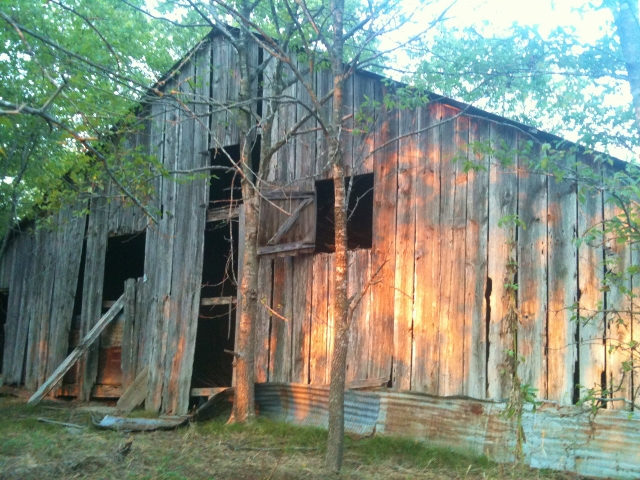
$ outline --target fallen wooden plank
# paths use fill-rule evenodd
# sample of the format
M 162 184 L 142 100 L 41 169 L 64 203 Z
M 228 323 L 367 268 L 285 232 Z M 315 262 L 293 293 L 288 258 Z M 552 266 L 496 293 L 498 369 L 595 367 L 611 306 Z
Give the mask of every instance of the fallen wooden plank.
M 82 340 L 74 350 L 32 396 L 27 403 L 29 405 L 35 405 L 61 380 L 66 373 L 99 336 L 105 328 L 116 316 L 124 306 L 124 294 L 118 300 L 102 317 Z
M 98 421 L 93 420 L 93 424 L 99 428 L 120 431 L 149 431 L 174 429 L 188 423 L 190 416 L 164 416 L 157 418 L 123 418 L 110 415 L 106 415 L 102 420 Z
M 142 404 L 146 398 L 147 392 L 147 386 L 149 367 L 145 366 L 140 373 L 139 373 L 131 384 L 124 392 L 118 401 L 116 405 L 119 411 L 126 412 L 130 412 L 136 407 Z

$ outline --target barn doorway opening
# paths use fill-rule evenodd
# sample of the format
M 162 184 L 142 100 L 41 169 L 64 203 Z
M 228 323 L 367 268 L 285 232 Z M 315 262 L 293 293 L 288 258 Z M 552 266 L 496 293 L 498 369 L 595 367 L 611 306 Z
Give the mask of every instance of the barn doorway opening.
M 5 331 L 7 320 L 8 298 L 8 291 L 1 291 L 0 294 L 0 376 L 2 376 L 3 366 L 3 361 L 5 345 Z
M 196 337 L 193 370 L 191 384 L 192 389 L 201 389 L 202 397 L 212 393 L 206 389 L 232 386 L 233 373 L 233 356 L 226 352 L 234 350 L 235 342 L 236 319 L 239 216 L 239 206 L 241 202 L 240 178 L 233 167 L 233 162 L 239 161 L 240 149 L 238 145 L 211 152 L 211 166 L 228 167 L 228 170 L 215 169 L 210 180 L 209 206 L 204 234 L 204 244 L 201 300 Z
M 124 292 L 124 281 L 130 278 L 138 278 L 144 275 L 145 244 L 146 240 L 146 233 L 145 231 L 133 234 L 109 237 L 106 251 L 103 290 L 103 302 L 115 302 Z
M 144 274 L 144 266 L 146 234 L 145 231 L 128 235 L 115 236 L 108 238 L 103 285 L 103 299 L 102 312 L 105 313 L 120 297 L 124 292 L 124 282 L 131 278 L 141 278 Z M 96 386 L 113 387 L 122 385 L 122 372 L 121 368 L 123 323 L 122 313 L 102 332 L 99 340 L 98 371 L 96 382 Z

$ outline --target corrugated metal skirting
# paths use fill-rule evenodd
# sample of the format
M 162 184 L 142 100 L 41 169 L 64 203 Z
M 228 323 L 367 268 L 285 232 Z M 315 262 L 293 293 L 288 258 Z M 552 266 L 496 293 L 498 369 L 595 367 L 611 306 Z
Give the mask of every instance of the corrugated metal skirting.
M 345 430 L 349 433 L 364 435 L 376 434 L 410 437 L 447 447 L 466 450 L 478 455 L 485 455 L 498 462 L 513 462 L 516 441 L 515 422 L 504 415 L 505 404 L 459 397 L 438 397 L 420 393 L 385 390 L 373 392 L 347 391 L 345 395 Z M 558 407 L 548 402 L 534 412 L 531 408 L 524 412 L 522 420 L 526 441 L 524 445 L 525 462 L 532 467 L 569 471 L 591 476 L 631 479 L 640 478 L 640 456 L 637 449 L 640 444 L 640 417 L 637 413 L 600 409 L 594 417 L 589 411 L 576 407 Z M 256 384 L 256 398 L 260 415 L 301 425 L 328 427 L 328 386 L 279 383 Z

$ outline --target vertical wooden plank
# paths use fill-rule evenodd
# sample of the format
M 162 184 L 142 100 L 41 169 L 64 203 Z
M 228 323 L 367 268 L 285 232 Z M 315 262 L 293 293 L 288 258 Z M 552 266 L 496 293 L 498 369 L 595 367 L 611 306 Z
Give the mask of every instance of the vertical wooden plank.
M 363 249 L 348 252 L 349 269 L 348 276 L 348 297 L 352 298 L 364 292 L 359 304 L 355 307 L 350 324 L 350 334 L 346 377 L 347 381 L 366 379 L 368 372 L 368 361 L 372 347 L 369 342 L 369 335 L 370 325 L 369 320 L 371 304 L 371 291 L 367 285 L 371 281 L 370 258 L 370 251 Z
M 468 158 L 480 166 L 477 170 L 471 169 L 468 174 L 467 215 L 465 258 L 466 256 L 465 293 L 464 369 L 465 394 L 473 398 L 486 398 L 486 360 L 487 346 L 486 339 L 487 304 L 485 296 L 487 289 L 488 196 L 489 192 L 489 159 L 470 148 L 468 152 Z M 470 122 L 470 144 L 482 143 L 490 138 L 490 127 L 488 121 L 472 118 Z
M 135 335 L 136 330 L 135 326 L 136 320 L 135 312 L 136 302 L 136 279 L 129 279 L 125 281 L 124 296 L 125 300 L 123 312 L 123 322 L 122 345 L 121 356 L 122 384 L 123 390 L 126 390 L 135 378 L 136 374 L 137 353 L 138 339 Z
M 149 358 L 150 343 L 149 334 L 149 329 L 145 322 L 149 319 L 146 314 L 150 303 L 148 284 L 144 276 L 136 280 L 136 303 L 134 307 L 136 318 L 134 325 L 133 339 L 137 344 L 137 357 L 134 361 L 136 365 L 135 373 L 135 377 L 147 366 Z
M 256 325 L 255 344 L 255 376 L 256 382 L 265 382 L 269 381 L 269 365 L 270 325 L 271 315 L 267 307 L 271 307 L 273 280 L 272 259 L 261 258 L 259 262 L 258 275 L 258 312 Z
M 315 172 L 317 177 L 324 178 L 331 178 L 331 169 L 329 163 L 329 156 L 327 140 L 321 127 L 318 123 L 316 165 Z M 317 84 L 316 95 L 319 100 L 323 98 L 326 94 L 332 90 L 333 84 L 331 73 L 327 66 L 323 66 L 316 69 L 316 86 Z M 322 111 L 322 115 L 328 119 L 331 117 L 332 107 L 332 99 L 330 99 L 323 104 Z
M 225 51 L 225 55 L 227 62 L 225 63 L 226 69 L 223 73 L 223 77 L 226 84 L 226 94 L 223 100 L 226 105 L 232 105 L 237 103 L 239 97 L 240 79 L 240 69 L 238 63 L 238 54 L 231 44 L 225 40 L 222 47 Z M 238 107 L 231 109 L 227 109 L 227 118 L 225 128 L 224 146 L 226 146 L 238 144 L 246 139 L 240 139 L 238 125 Z
M 292 372 L 291 381 L 297 383 L 309 383 L 310 348 L 311 344 L 311 307 L 313 300 L 313 257 L 309 255 L 293 256 L 293 286 L 292 329 L 292 341 L 291 354 Z
M 439 319 L 439 367 L 438 394 L 445 396 L 462 394 L 464 381 L 464 333 L 465 305 L 464 298 L 460 298 L 460 288 L 465 286 L 465 267 L 467 176 L 459 159 L 467 156 L 469 129 L 468 119 L 462 116 L 455 118 L 458 110 L 443 105 L 440 130 L 441 159 L 440 224 L 440 298 L 441 304 Z
M 371 303 L 369 344 L 376 347 L 371 349 L 368 370 L 368 378 L 378 378 L 391 375 L 392 359 L 396 359 L 394 368 L 402 372 L 410 371 L 411 356 L 404 356 L 402 365 L 394 353 L 394 344 L 395 250 L 396 236 L 397 178 L 398 141 L 394 141 L 398 133 L 398 110 L 387 110 L 383 100 L 390 91 L 379 82 L 375 83 L 375 98 L 379 105 L 375 112 L 374 138 L 375 152 L 373 156 L 374 186 L 371 263 L 371 274 L 376 276 L 371 287 Z M 405 331 L 398 333 L 407 337 L 411 333 Z M 399 388 L 394 380 L 393 386 Z
M 17 340 L 19 328 L 19 308 L 23 283 L 23 276 L 27 274 L 29 267 L 29 257 L 23 256 L 24 247 L 28 239 L 28 235 L 22 233 L 15 236 L 12 241 L 11 246 L 12 253 L 10 258 L 3 259 L 4 268 L 7 276 L 7 285 L 11 286 L 8 293 L 5 332 L 2 375 L 4 384 L 14 384 L 14 351 L 17 345 Z M 20 270 L 19 272 L 16 265 L 20 265 Z
M 367 173 L 374 171 L 374 158 L 373 153 L 376 141 L 376 125 L 375 112 L 372 103 L 375 99 L 376 93 L 380 89 L 379 82 L 361 74 L 356 73 L 354 76 L 354 116 L 353 127 L 358 131 L 353 133 L 353 170 L 355 175 Z
M 187 414 L 200 303 L 204 245 L 204 233 L 206 218 L 208 192 L 206 179 L 194 178 L 187 182 L 180 182 L 176 185 L 175 222 L 175 241 L 174 246 L 171 285 L 171 304 L 178 313 L 169 320 L 169 340 L 165 365 L 165 374 L 163 398 L 163 411 L 181 415 Z M 208 156 L 200 154 L 195 148 L 196 123 L 194 118 L 193 87 L 189 80 L 196 76 L 195 64 L 191 61 L 180 74 L 180 84 L 181 94 L 187 107 L 179 112 L 180 123 L 179 142 L 180 147 L 176 153 L 176 165 L 180 168 L 193 169 L 205 166 L 208 162 Z M 204 134 L 199 128 L 198 135 Z M 203 144 L 199 138 L 198 145 Z
M 607 408 L 612 409 L 631 409 L 630 405 L 622 400 L 632 401 L 633 395 L 630 369 L 633 364 L 632 353 L 629 346 L 632 338 L 631 315 L 632 302 L 629 296 L 632 286 L 630 279 L 625 272 L 631 262 L 631 253 L 629 245 L 629 238 L 616 235 L 612 233 L 606 235 L 605 251 L 606 269 L 609 288 L 605 289 L 606 315 L 605 321 L 606 329 L 606 380 L 609 397 L 616 400 L 608 403 Z M 605 193 L 604 200 L 604 221 L 626 223 L 623 210 L 615 203 L 614 199 Z M 604 175 L 611 175 L 608 169 L 604 169 Z
M 270 370 L 269 380 L 276 382 L 289 382 L 291 377 L 291 348 L 292 326 L 292 306 L 293 282 L 292 257 L 279 257 L 274 260 L 273 287 L 273 295 L 272 306 L 271 325 L 270 352 L 269 366 Z
M 84 207 L 84 202 L 62 209 L 60 213 L 60 225 L 57 233 L 58 237 L 59 252 L 57 256 L 57 268 L 56 280 L 53 286 L 53 296 L 50 316 L 52 323 L 49 340 L 49 353 L 46 363 L 46 373 L 44 377 L 48 378 L 67 356 L 69 336 L 72 320 L 80 266 L 83 249 L 83 244 L 86 221 L 86 216 L 76 217 L 76 211 Z
M 416 210 L 415 267 L 417 273 L 415 281 L 415 300 L 413 314 L 413 345 L 411 389 L 436 394 L 438 389 L 439 366 L 438 362 L 439 318 L 440 300 L 439 296 L 440 274 L 440 245 L 439 236 L 440 208 L 440 181 L 441 177 L 439 124 L 442 114 L 442 106 L 437 103 L 431 103 L 420 110 L 420 125 L 424 131 L 420 137 L 419 142 L 422 160 L 418 171 L 416 189 L 416 198 L 418 202 Z
M 41 351 L 46 351 L 46 344 L 41 346 L 42 306 L 46 301 L 46 297 L 50 295 L 50 291 L 45 290 L 44 286 L 48 271 L 49 257 L 46 250 L 47 242 L 45 238 L 46 233 L 44 227 L 36 230 L 35 235 L 34 250 L 33 254 L 35 255 L 33 277 L 29 279 L 28 301 L 25 306 L 28 320 L 28 330 L 26 352 L 25 376 L 24 380 L 26 388 L 30 390 L 35 390 L 38 386 L 38 375 L 39 355 Z
M 150 352 L 147 397 L 144 407 L 150 410 L 159 411 L 163 405 L 163 388 L 168 337 L 168 322 L 172 315 L 170 299 L 175 223 L 176 182 L 174 177 L 163 179 L 159 200 L 159 207 L 162 212 L 162 216 L 153 232 L 152 241 L 154 245 L 152 252 L 146 259 L 152 266 L 149 275 L 150 284 L 148 288 L 154 293 L 149 317 L 150 328 L 153 332 L 150 338 L 151 347 Z M 162 112 L 158 116 L 159 123 L 156 127 L 160 136 L 159 142 L 161 146 L 160 151 L 163 166 L 170 170 L 176 170 L 176 155 L 179 147 L 178 142 L 179 125 L 176 104 L 171 98 L 165 97 L 161 104 Z M 175 83 L 171 82 L 166 87 L 169 92 L 176 87 Z
M 81 337 L 85 336 L 101 317 L 103 296 L 103 286 L 106 250 L 108 235 L 107 228 L 108 206 L 104 197 L 94 197 L 91 201 L 87 238 L 85 272 L 83 286 L 83 292 L 81 322 Z M 85 401 L 90 399 L 92 389 L 97 376 L 99 346 L 97 341 L 78 362 L 78 400 Z
M 10 291 L 10 302 L 7 321 L 15 324 L 15 332 L 11 338 L 7 338 L 7 344 L 10 348 L 8 367 L 3 367 L 7 376 L 3 381 L 8 384 L 19 384 L 23 382 L 23 373 L 29 325 L 29 316 L 27 310 L 30 292 L 29 286 L 33 278 L 35 270 L 35 259 L 34 250 L 35 236 L 26 232 L 21 237 L 20 247 L 12 273 L 13 283 L 19 287 Z
M 297 138 L 294 136 L 284 145 L 277 151 L 277 178 L 279 185 L 288 185 L 295 181 Z M 277 135 L 272 139 L 276 142 L 287 136 L 295 125 L 297 121 L 297 105 L 294 103 L 281 103 L 279 109 Z M 296 98 L 298 83 L 294 83 L 283 91 L 283 95 Z M 287 65 L 284 69 L 287 78 L 292 78 L 293 74 Z
M 141 285 L 143 293 L 138 295 L 142 303 L 142 308 L 136 310 L 142 315 L 143 335 L 143 340 L 137 365 L 149 365 L 149 375 L 147 387 L 147 400 L 144 405 L 147 410 L 158 410 L 160 406 L 159 401 L 151 403 L 151 399 L 154 397 L 157 374 L 156 366 L 158 353 L 157 343 L 159 336 L 161 304 L 163 300 L 162 285 L 162 273 L 169 257 L 163 254 L 162 244 L 165 240 L 163 233 L 165 226 L 163 207 L 164 189 L 165 185 L 163 177 L 158 177 L 154 183 L 154 194 L 150 200 L 150 204 L 160 216 L 158 223 L 149 225 L 146 232 L 145 255 L 145 265 L 144 269 L 146 281 Z M 150 103 L 149 126 L 149 154 L 155 156 L 157 163 L 164 166 L 164 136 L 166 124 L 165 119 L 166 109 L 165 102 L 156 99 Z M 152 369 L 155 373 L 152 381 Z
M 584 239 L 595 232 L 597 237 L 594 241 L 581 243 L 578 250 L 579 313 L 580 317 L 579 330 L 579 383 L 581 387 L 580 397 L 584 396 L 588 390 L 593 389 L 599 394 L 602 387 L 602 376 L 605 372 L 604 317 L 601 312 L 604 301 L 604 295 L 601 290 L 603 286 L 603 252 L 601 244 L 601 238 L 596 232 L 601 231 L 603 210 L 602 195 L 597 191 L 582 192 L 584 202 L 578 203 L 578 236 Z M 599 167 L 585 159 L 581 159 L 585 164 L 599 171 Z M 583 186 L 578 184 L 579 192 Z
M 52 226 L 43 226 L 36 231 L 38 245 L 38 263 L 33 286 L 36 300 L 31 307 L 29 342 L 27 348 L 27 364 L 25 385 L 30 389 L 39 387 L 46 379 L 46 369 L 50 346 L 49 339 L 52 326 L 51 311 L 53 292 L 57 271 L 57 251 L 60 239 L 57 234 L 57 219 L 52 221 Z
M 559 182 L 551 176 L 548 180 L 548 331 L 548 389 L 547 398 L 565 405 L 572 404 L 574 389 L 574 376 L 577 359 L 578 349 L 576 338 L 578 323 L 572 319 L 573 312 L 571 308 L 578 299 L 577 266 L 577 249 L 574 242 L 576 236 L 578 214 L 577 209 L 576 186 L 569 181 Z
M 36 360 L 34 367 L 36 386 L 38 387 L 46 381 L 47 365 L 51 347 L 50 338 L 53 329 L 55 330 L 58 319 L 51 316 L 54 291 L 54 287 L 59 275 L 58 266 L 59 250 L 62 246 L 62 240 L 58 234 L 59 222 L 56 218 L 53 226 L 42 230 L 44 268 L 39 272 L 42 276 L 40 305 L 36 313 L 39 326 L 38 344 L 34 347 L 37 351 L 35 356 Z
M 500 226 L 501 221 L 517 214 L 517 160 L 509 154 L 516 146 L 516 135 L 513 129 L 492 122 L 491 127 L 491 143 L 497 154 L 491 158 L 489 196 L 489 227 L 488 276 L 492 282 L 492 290 L 490 300 L 490 314 L 488 338 L 489 355 L 487 368 L 488 394 L 489 399 L 498 400 L 508 398 L 512 382 L 509 373 L 510 352 L 513 348 L 513 333 L 509 328 L 508 316 L 513 313 L 510 307 L 513 290 L 507 287 L 515 283 L 515 274 L 512 263 L 517 261 L 515 244 L 516 234 L 514 222 L 508 221 Z M 505 161 L 513 162 L 509 167 L 500 164 Z
M 295 177 L 299 182 L 300 189 L 309 191 L 313 189 L 314 182 L 317 135 L 315 131 L 316 121 L 312 115 L 301 127 L 298 131 L 305 132 L 296 136 L 296 141 L 295 145 L 296 167 Z M 312 109 L 312 104 L 309 92 L 305 86 L 299 83 L 296 90 L 297 100 L 297 118 L 301 120 L 310 111 L 302 105 L 304 105 Z M 315 72 L 311 71 L 304 76 L 305 81 L 311 89 L 315 87 Z M 299 68 L 305 67 L 301 61 L 299 61 Z
M 343 88 L 343 116 L 341 126 L 340 140 L 343 148 L 343 160 L 345 168 L 345 176 L 355 175 L 353 150 L 354 146 L 354 137 L 353 133 L 354 123 L 354 89 L 359 87 L 354 87 L 354 80 L 357 84 L 359 79 L 355 79 L 355 73 L 344 79 Z
M 174 175 L 174 198 L 166 212 L 173 217 L 174 229 L 173 247 L 168 253 L 172 258 L 171 272 L 169 280 L 169 294 L 167 298 L 166 339 L 166 349 L 164 358 L 159 359 L 161 375 L 159 381 L 162 394 L 161 412 L 165 413 L 182 414 L 181 402 L 188 402 L 188 384 L 186 385 L 187 399 L 182 399 L 183 382 L 190 382 L 192 363 L 187 361 L 192 334 L 195 342 L 195 330 L 197 323 L 193 326 L 194 319 L 189 314 L 191 298 L 195 291 L 199 293 L 202 276 L 201 272 L 202 264 L 193 266 L 200 271 L 200 275 L 196 275 L 188 268 L 192 266 L 186 255 L 198 254 L 196 246 L 204 231 L 191 232 L 189 219 L 191 203 L 191 182 L 185 184 L 180 177 Z M 170 161 L 175 169 L 190 168 L 193 163 L 193 124 L 184 106 L 188 92 L 185 80 L 193 71 L 193 64 L 184 65 L 173 87 L 176 97 L 172 102 L 172 108 L 170 112 L 171 126 L 169 133 L 173 137 L 174 147 Z M 181 381 L 177 376 L 185 363 L 188 363 L 188 375 Z
M 330 381 L 330 375 L 331 365 L 334 347 L 335 330 L 334 303 L 335 299 L 334 295 L 335 275 L 335 254 L 329 254 L 327 261 L 327 274 L 328 278 L 327 285 L 327 337 L 325 342 L 326 348 L 326 380 L 328 384 Z
M 518 304 L 520 315 L 520 323 L 517 334 L 517 355 L 522 362 L 518 366 L 518 374 L 522 382 L 536 389 L 538 398 L 547 398 L 547 253 L 547 175 L 532 171 L 528 164 L 529 158 L 534 163 L 540 156 L 539 144 L 534 144 L 532 151 L 526 156 L 527 137 L 519 133 L 518 140 L 519 162 L 518 211 L 519 219 L 525 224 L 518 226 Z
M 328 363 L 327 352 L 328 291 L 329 263 L 330 254 L 319 254 L 313 256 L 313 288 L 312 299 L 313 297 L 311 324 L 310 372 L 310 383 L 315 384 L 322 384 L 326 383 L 328 379 L 327 374 Z
M 401 110 L 399 117 L 399 136 L 404 137 L 398 143 L 397 203 L 396 224 L 395 279 L 394 318 L 394 360 L 393 383 L 396 388 L 409 389 L 411 385 L 411 363 L 414 296 L 416 223 L 416 202 L 421 201 L 416 193 L 416 175 L 422 155 L 418 148 L 418 137 L 414 133 L 419 129 L 419 115 L 413 110 Z

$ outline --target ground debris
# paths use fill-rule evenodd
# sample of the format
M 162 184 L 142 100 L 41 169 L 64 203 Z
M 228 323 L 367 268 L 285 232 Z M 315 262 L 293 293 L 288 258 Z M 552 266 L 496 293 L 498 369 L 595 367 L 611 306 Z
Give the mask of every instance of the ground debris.
M 158 418 L 135 418 L 119 417 L 110 415 L 106 415 L 102 420 L 98 420 L 92 417 L 92 421 L 95 426 L 99 428 L 130 432 L 149 432 L 157 430 L 170 430 L 175 429 L 188 423 L 191 417 L 189 416 L 162 416 Z

